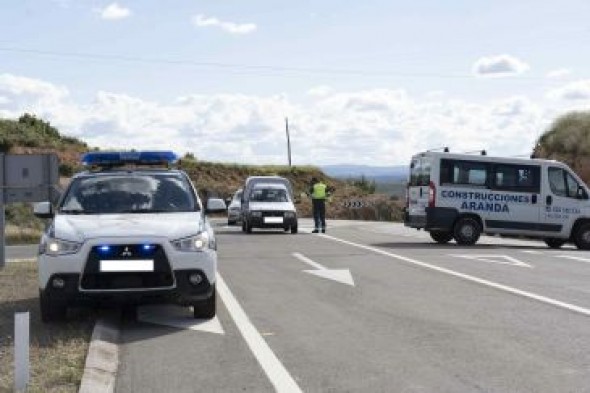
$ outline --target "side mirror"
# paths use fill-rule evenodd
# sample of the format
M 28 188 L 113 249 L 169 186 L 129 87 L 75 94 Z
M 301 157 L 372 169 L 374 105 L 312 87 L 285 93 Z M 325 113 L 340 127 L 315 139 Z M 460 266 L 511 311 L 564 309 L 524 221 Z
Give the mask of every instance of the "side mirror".
M 206 213 L 218 213 L 225 212 L 227 209 L 225 202 L 221 199 L 217 198 L 211 198 L 207 200 L 206 209 Z
M 34 216 L 44 219 L 54 218 L 54 213 L 53 208 L 50 202 L 46 201 L 45 202 L 41 202 L 34 205 Z
M 583 186 L 579 186 L 577 192 L 577 199 L 588 199 L 588 194 Z

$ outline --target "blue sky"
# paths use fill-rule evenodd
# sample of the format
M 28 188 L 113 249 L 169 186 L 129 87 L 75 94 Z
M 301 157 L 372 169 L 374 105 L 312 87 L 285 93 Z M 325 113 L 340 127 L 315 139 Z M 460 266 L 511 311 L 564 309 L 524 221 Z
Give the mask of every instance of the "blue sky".
M 391 164 L 407 162 L 408 151 L 428 147 L 428 140 L 468 148 L 484 142 L 491 151 L 527 154 L 539 133 L 561 112 L 589 107 L 590 93 L 589 77 L 590 3 L 586 1 L 335 1 L 309 2 L 245 1 L 25 0 L 4 2 L 0 16 L 6 23 L 0 24 L 0 114 L 7 118 L 28 109 L 55 122 L 62 130 L 104 147 L 117 135 L 132 135 L 140 131 L 146 147 L 157 144 L 157 137 L 167 133 L 172 146 L 192 151 L 204 159 L 252 162 L 282 162 L 282 141 L 273 131 L 284 116 L 292 117 L 300 162 L 319 164 L 356 161 L 365 164 Z M 142 121 L 144 110 L 149 113 L 150 122 Z M 498 138 L 513 140 L 512 144 L 498 142 Z

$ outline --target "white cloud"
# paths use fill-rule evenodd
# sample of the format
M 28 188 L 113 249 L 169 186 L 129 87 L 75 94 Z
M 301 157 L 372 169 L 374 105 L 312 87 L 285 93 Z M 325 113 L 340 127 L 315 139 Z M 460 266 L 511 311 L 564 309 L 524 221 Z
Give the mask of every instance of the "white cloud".
M 472 68 L 474 75 L 484 77 L 502 77 L 513 76 L 522 74 L 530 69 L 529 65 L 523 61 L 513 56 L 505 54 L 494 56 L 482 57 L 475 62 Z
M 110 4 L 104 8 L 98 10 L 102 18 L 106 20 L 118 20 L 126 18 L 132 14 L 130 9 L 120 5 L 115 2 Z
M 567 68 L 560 68 L 553 70 L 549 71 L 546 75 L 547 78 L 552 79 L 557 79 L 562 78 L 568 76 L 572 74 L 572 70 Z
M 67 89 L 44 81 L 5 74 L 0 76 L 0 95 L 9 101 L 0 106 L 0 116 L 19 117 L 25 110 L 50 121 L 66 134 L 80 137 L 91 145 L 106 148 L 170 149 L 182 153 L 191 151 L 203 160 L 257 163 L 286 163 L 284 117 L 289 117 L 294 164 L 323 164 L 352 162 L 371 165 L 406 164 L 413 153 L 434 147 L 448 145 L 455 151 L 486 149 L 490 154 L 513 155 L 530 153 L 536 139 L 555 116 L 526 97 L 519 96 L 483 103 L 475 103 L 451 98 L 446 95 L 425 100 L 420 96 L 414 97 L 402 89 L 375 89 L 346 92 L 327 92 L 323 95 L 309 97 L 297 102 L 284 95 L 261 96 L 237 94 L 190 95 L 163 102 L 152 101 L 123 94 L 99 91 L 91 102 L 74 102 Z
M 231 34 L 235 34 L 242 35 L 251 33 L 257 30 L 257 25 L 253 23 L 246 23 L 240 24 L 232 22 L 219 20 L 218 18 L 214 17 L 208 17 L 201 14 L 193 16 L 192 21 L 193 25 L 197 27 L 217 27 Z
M 562 87 L 549 91 L 547 95 L 548 97 L 553 99 L 572 100 L 590 100 L 590 78 L 585 80 L 581 80 L 569 83 Z
M 327 95 L 333 92 L 333 90 L 330 86 L 324 85 L 321 85 L 310 88 L 307 92 L 308 95 L 316 97 L 322 97 Z

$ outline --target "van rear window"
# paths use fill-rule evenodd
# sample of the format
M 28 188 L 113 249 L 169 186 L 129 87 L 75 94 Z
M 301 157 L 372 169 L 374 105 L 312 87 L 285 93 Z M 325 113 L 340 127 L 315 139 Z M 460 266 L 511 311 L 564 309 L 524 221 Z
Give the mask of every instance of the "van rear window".
M 409 186 L 428 186 L 430 181 L 431 164 L 429 157 L 417 157 L 412 160 L 410 167 L 410 173 Z

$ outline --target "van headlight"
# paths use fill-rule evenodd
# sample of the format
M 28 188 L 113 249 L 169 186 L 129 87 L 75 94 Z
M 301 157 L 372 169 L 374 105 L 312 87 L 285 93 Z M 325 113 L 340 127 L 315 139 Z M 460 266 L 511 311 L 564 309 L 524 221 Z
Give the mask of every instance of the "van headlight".
M 202 232 L 196 235 L 172 241 L 171 243 L 176 250 L 186 252 L 199 252 L 205 250 L 211 243 L 207 232 Z
M 77 253 L 80 249 L 82 244 L 77 242 L 72 242 L 54 238 L 48 238 L 42 242 L 39 247 L 39 254 L 45 254 L 51 256 L 57 256 L 64 255 L 73 254 Z

